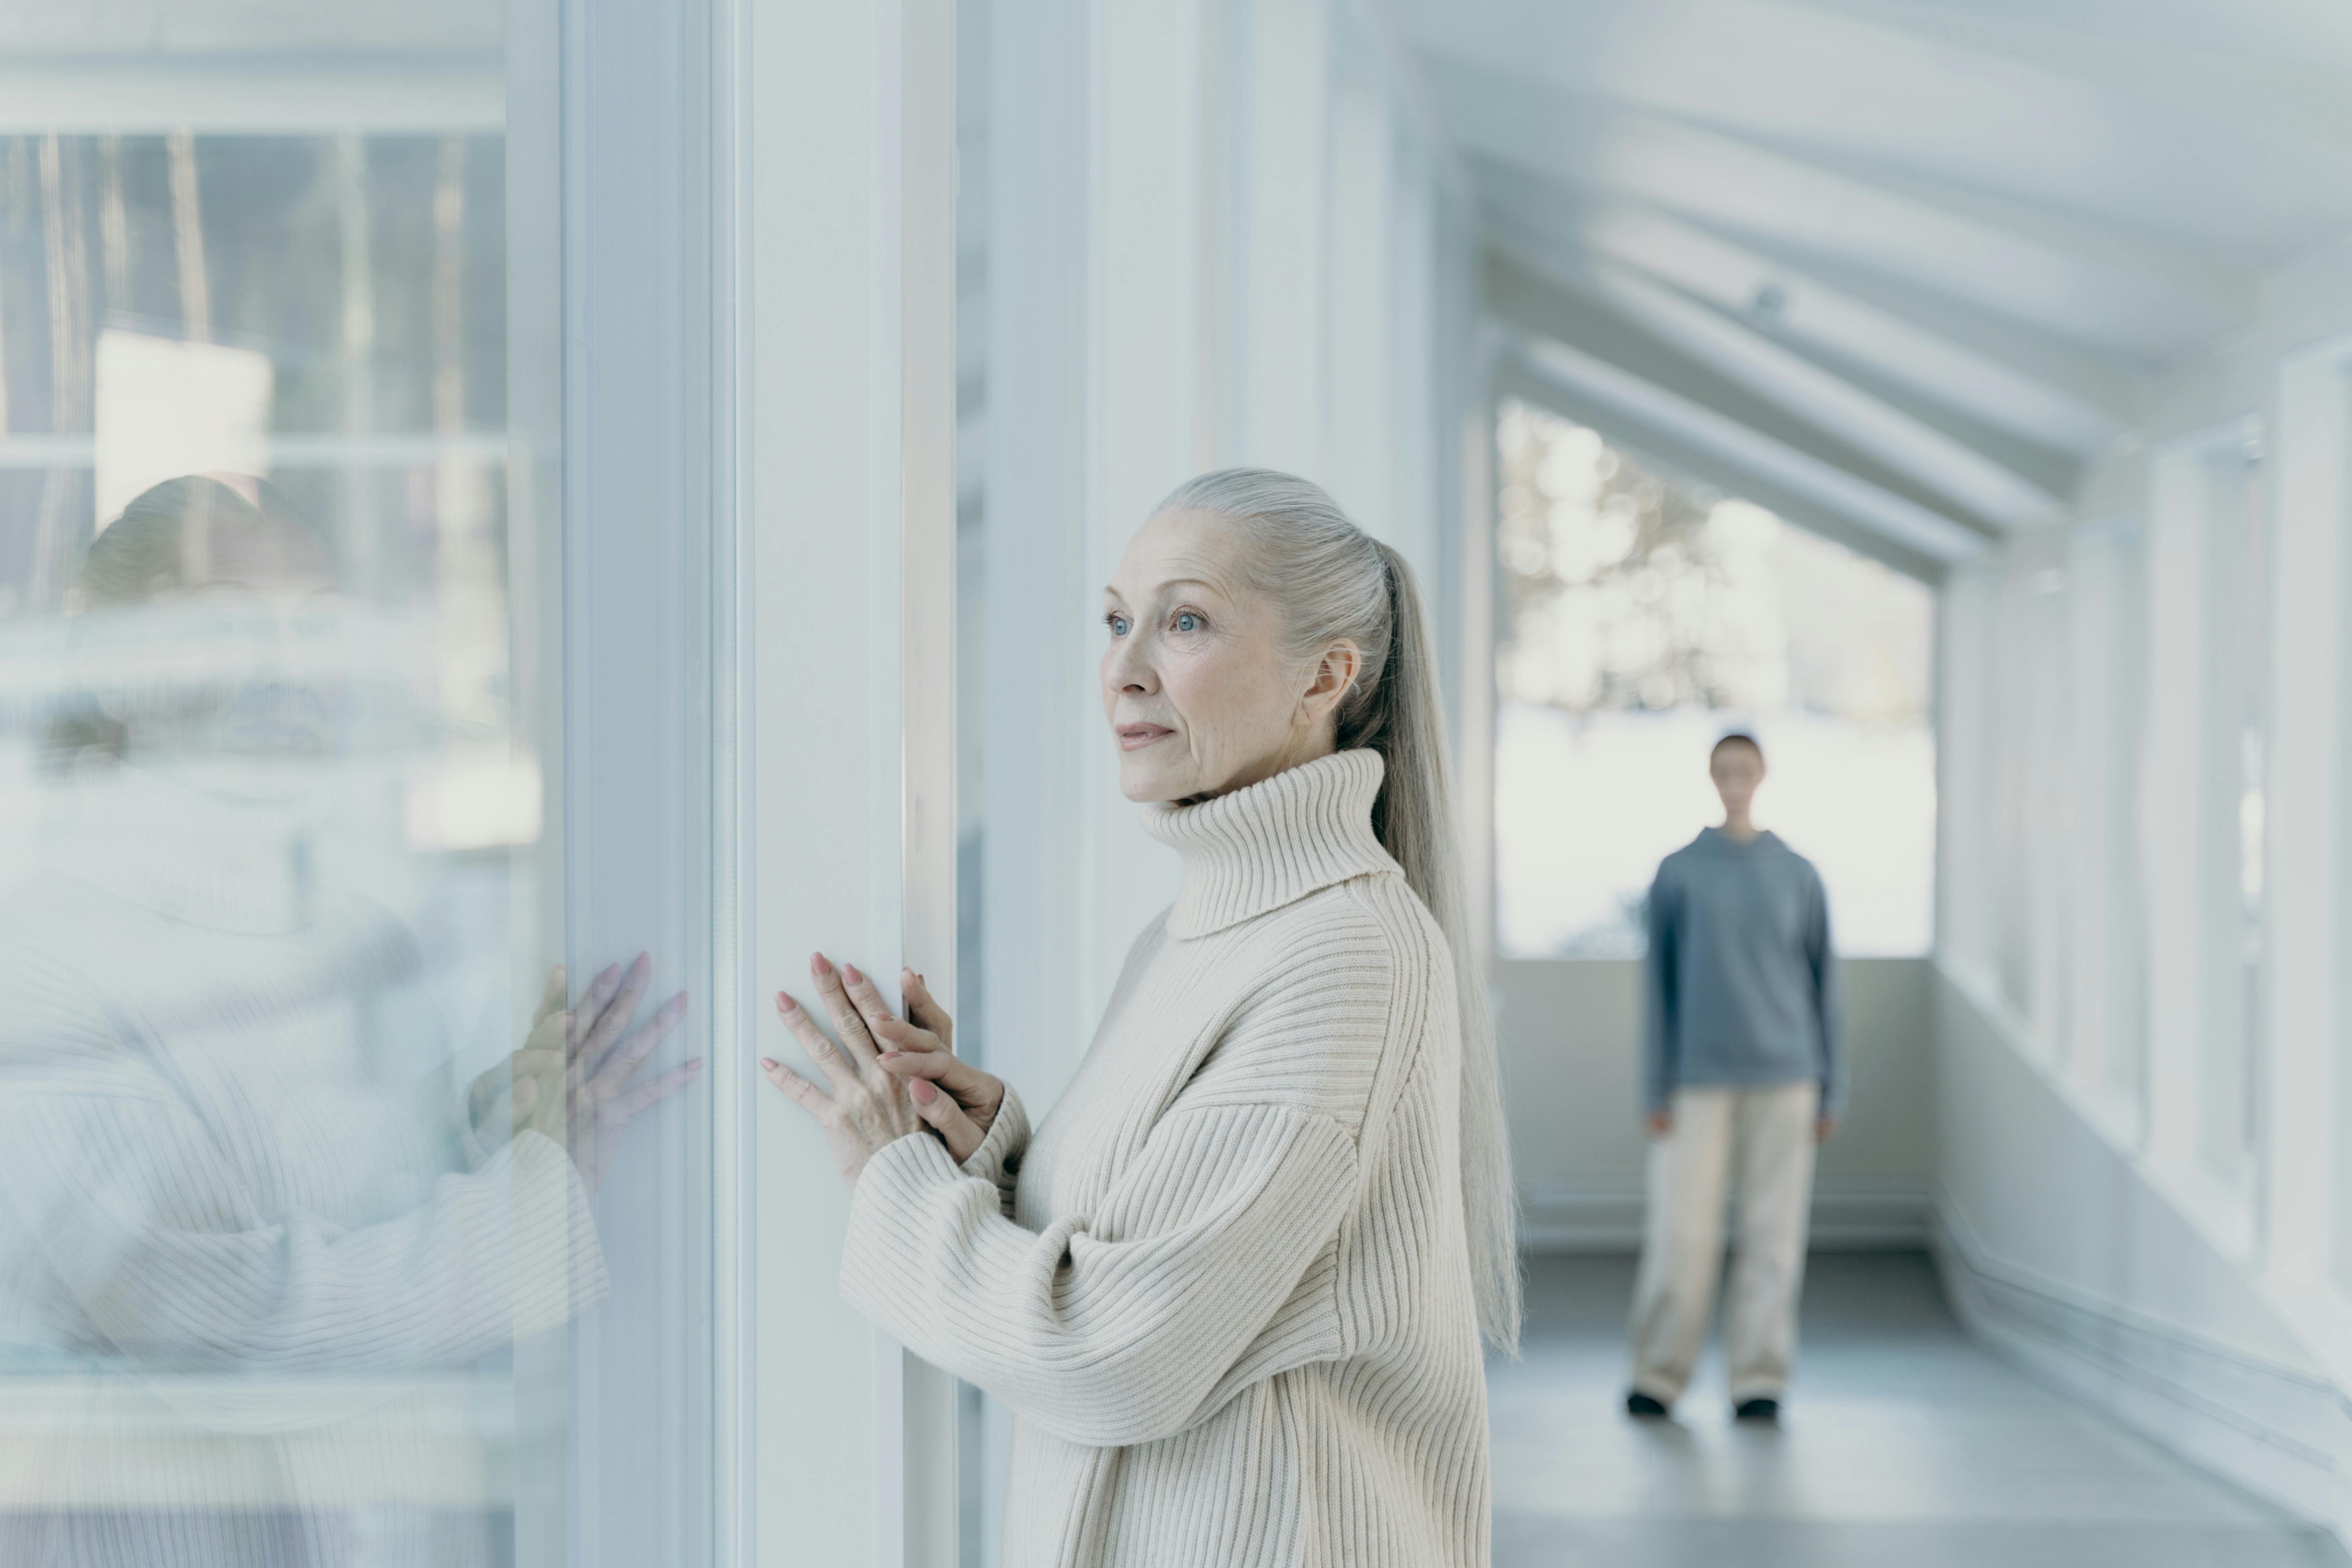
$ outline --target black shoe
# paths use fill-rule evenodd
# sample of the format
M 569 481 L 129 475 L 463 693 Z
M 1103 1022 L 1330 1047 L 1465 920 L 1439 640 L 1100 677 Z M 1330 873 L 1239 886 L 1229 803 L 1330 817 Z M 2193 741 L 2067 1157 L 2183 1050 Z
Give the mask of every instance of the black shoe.
M 1777 1423 L 1779 1415 L 1779 1404 L 1776 1398 L 1769 1396 L 1757 1396 L 1739 1402 L 1735 1408 L 1735 1420 Z
M 1626 1395 L 1625 1407 L 1629 1415 L 1648 1419 L 1666 1418 L 1671 1412 L 1665 1404 L 1644 1393 L 1633 1390 Z

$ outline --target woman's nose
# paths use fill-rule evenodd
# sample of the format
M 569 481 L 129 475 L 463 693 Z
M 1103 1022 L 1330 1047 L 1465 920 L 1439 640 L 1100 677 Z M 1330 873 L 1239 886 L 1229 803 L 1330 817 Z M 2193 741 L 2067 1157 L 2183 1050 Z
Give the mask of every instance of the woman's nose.
M 1138 639 L 1131 636 L 1114 645 L 1107 672 L 1109 684 L 1117 690 L 1148 696 L 1156 687 L 1156 679 L 1148 659 L 1142 657 Z

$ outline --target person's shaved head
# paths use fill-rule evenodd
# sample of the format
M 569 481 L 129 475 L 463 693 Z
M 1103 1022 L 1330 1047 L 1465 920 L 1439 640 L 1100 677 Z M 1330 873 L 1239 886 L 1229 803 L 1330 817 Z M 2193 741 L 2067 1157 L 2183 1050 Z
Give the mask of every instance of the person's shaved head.
M 1729 747 L 1745 747 L 1753 752 L 1759 762 L 1762 762 L 1763 755 L 1760 744 L 1752 735 L 1743 731 L 1734 731 L 1722 736 L 1716 743 L 1710 753 L 1710 764 Z

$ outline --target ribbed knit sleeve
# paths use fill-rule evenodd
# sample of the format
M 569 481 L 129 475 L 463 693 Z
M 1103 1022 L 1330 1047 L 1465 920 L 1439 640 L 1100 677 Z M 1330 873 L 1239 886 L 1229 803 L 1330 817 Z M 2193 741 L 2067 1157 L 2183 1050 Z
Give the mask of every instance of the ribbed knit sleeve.
M 442 1175 L 417 1206 L 375 1224 L 348 1228 L 303 1211 L 264 1213 L 251 1202 L 208 1131 L 158 1089 L 125 1081 L 102 1093 L 47 1090 L 13 1073 L 0 1089 L 0 1190 L 89 1323 L 115 1348 L 164 1366 L 399 1368 L 460 1363 L 523 1334 L 556 1325 L 601 1300 L 609 1287 L 584 1189 L 566 1152 L 537 1132 L 523 1132 L 470 1173 Z
M 1214 1410 L 1209 1395 L 1231 1393 L 1225 1375 L 1294 1293 L 1310 1265 L 1331 1240 L 1355 1193 L 1355 1140 L 1334 1120 L 1287 1106 L 1222 1104 L 1165 1114 L 1095 1214 L 1072 1215 L 1034 1233 L 1004 1217 L 990 1183 L 961 1173 L 937 1141 L 919 1134 L 889 1143 L 868 1163 L 854 1189 L 840 1286 L 848 1302 L 921 1355 L 988 1391 L 1026 1419 L 1071 1442 L 1109 1447 L 1168 1437 Z M 1302 1322 L 1295 1353 L 1252 1366 L 1260 1378 L 1339 1351 L 1334 1318 Z
M 1003 1100 L 981 1144 L 960 1168 L 962 1174 L 987 1182 L 999 1192 L 1001 1212 L 1011 1215 L 1020 1160 L 1027 1146 L 1031 1133 L 1024 1105 L 1010 1084 L 1005 1084 Z

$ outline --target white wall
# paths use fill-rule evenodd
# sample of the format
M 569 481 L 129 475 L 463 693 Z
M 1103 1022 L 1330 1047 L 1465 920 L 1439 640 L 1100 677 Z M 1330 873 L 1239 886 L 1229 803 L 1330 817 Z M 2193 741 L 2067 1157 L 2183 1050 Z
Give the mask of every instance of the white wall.
M 1136 931 L 1174 897 L 1178 868 L 1120 795 L 1094 690 L 1097 596 L 1129 537 L 1161 495 L 1197 471 L 1241 462 L 1286 467 L 1326 484 L 1368 530 L 1400 547 L 1419 574 L 1443 642 L 1454 632 L 1460 482 L 1454 451 L 1471 393 L 1473 216 L 1467 193 L 1416 110 L 1405 57 L 1370 5 L 1352 0 L 1152 0 L 1139 4 L 1067 3 L 990 7 L 985 407 L 979 432 L 984 590 L 964 613 L 984 618 L 981 928 L 987 979 L 979 1048 L 1043 1112 L 1078 1062 Z
M 1498 1037 L 1527 1246 L 1544 1250 L 1605 1251 L 1640 1246 L 1646 1152 L 1639 1086 L 1642 963 L 1633 961 L 1500 962 L 1496 972 Z M 1936 1138 L 1930 965 L 1918 959 L 1849 959 L 1842 962 L 1843 1026 L 1850 1072 L 1848 1112 L 1838 1133 L 1820 1152 L 1812 1212 L 1812 1242 L 1818 1247 L 1921 1246 L 1928 1239 Z
M 2347 895 L 2343 763 L 2352 722 L 2345 705 L 2352 448 L 2352 237 L 2293 259 L 2267 275 L 2254 324 L 2200 360 L 2139 384 L 2140 426 L 2091 468 L 2074 524 L 2020 538 L 1947 591 L 1944 943 L 1938 954 L 1941 1232 L 1955 1296 L 1976 1326 L 2083 1394 L 2352 1538 L 2352 1110 L 2342 996 Z M 2260 968 L 2242 978 L 2244 848 L 2256 832 Z M 2266 691 L 2256 774 L 2248 773 L 2241 693 L 2250 673 Z M 2252 575 L 2260 603 L 2231 588 Z
M 2352 1421 L 2339 1384 L 2252 1272 L 2168 1193 L 2159 1172 L 2104 1131 L 2094 1109 L 2035 1060 L 2032 1047 L 1992 997 L 1948 973 L 1936 977 L 1940 1170 L 1939 1259 L 1956 1306 L 1973 1329 L 2044 1377 L 2139 1426 L 2161 1444 L 2221 1470 L 2308 1517 L 2344 1526 L 2344 1478 L 2352 1464 Z

